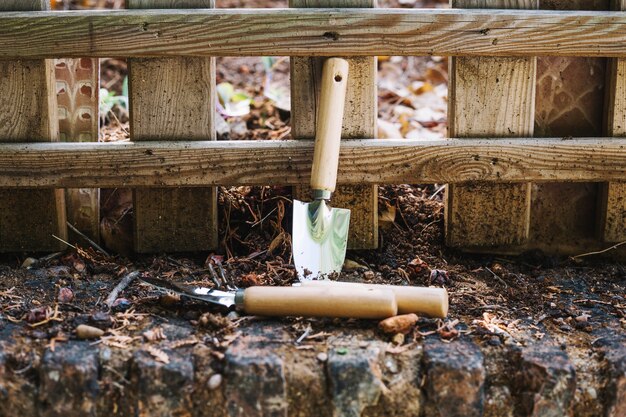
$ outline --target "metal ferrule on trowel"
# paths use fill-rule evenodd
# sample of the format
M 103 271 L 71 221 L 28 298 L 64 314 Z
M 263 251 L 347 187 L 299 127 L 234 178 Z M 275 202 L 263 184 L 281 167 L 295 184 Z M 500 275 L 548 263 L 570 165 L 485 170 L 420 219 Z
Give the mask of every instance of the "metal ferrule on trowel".
M 350 210 L 345 209 L 331 208 L 327 203 L 335 189 L 336 185 L 342 125 L 349 65 L 346 60 L 338 58 L 329 58 L 324 62 L 321 84 L 321 92 L 317 117 L 315 145 L 311 176 L 312 202 L 308 204 L 294 199 L 293 210 L 293 229 L 292 234 L 294 263 L 300 279 L 322 279 L 333 273 L 340 272 L 345 258 L 350 218 Z

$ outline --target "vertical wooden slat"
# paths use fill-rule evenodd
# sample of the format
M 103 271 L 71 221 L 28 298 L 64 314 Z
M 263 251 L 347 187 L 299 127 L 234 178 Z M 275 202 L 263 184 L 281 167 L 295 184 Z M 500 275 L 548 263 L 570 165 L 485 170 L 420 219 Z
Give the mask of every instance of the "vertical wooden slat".
M 626 183 L 611 182 L 602 184 L 600 191 L 600 219 L 599 223 L 601 239 L 607 242 L 620 242 L 626 240 Z M 607 117 L 606 132 L 608 136 L 626 136 L 626 59 L 609 59 L 607 73 L 607 100 L 606 113 Z M 614 0 L 613 6 L 615 10 L 626 11 L 626 0 Z
M 376 79 L 377 63 L 376 57 L 348 57 L 350 71 L 343 124 L 342 139 L 372 138 L 376 135 L 377 101 Z M 315 135 L 316 112 L 320 88 L 321 68 L 324 58 L 291 57 L 291 85 L 292 115 L 291 119 L 293 135 L 298 138 L 314 139 Z M 335 207 L 351 209 L 351 220 L 348 247 L 352 249 L 370 249 L 378 247 L 378 209 L 377 186 L 339 186 L 333 195 L 331 204 Z M 329 7 L 346 8 L 367 8 L 376 7 L 376 0 L 290 0 L 290 7 L 303 8 Z M 310 191 L 308 187 L 298 187 L 294 192 L 298 199 L 310 200 Z
M 136 141 L 163 140 L 215 140 L 214 118 L 215 108 L 215 58 L 197 57 L 179 57 L 156 59 L 129 59 L 129 90 L 131 138 Z M 196 251 L 213 249 L 217 244 L 217 203 L 215 187 L 202 188 L 152 189 L 134 191 L 135 237 L 135 250 L 142 253 L 164 251 Z M 214 8 L 214 0 L 128 0 L 128 8 Z
M 60 141 L 67 142 L 97 142 L 99 131 L 99 58 L 81 58 L 79 59 L 56 59 L 55 64 L 56 87 L 59 121 L 59 133 Z M 85 235 L 98 243 L 100 220 L 99 189 L 95 188 L 85 189 L 66 189 L 67 220 Z M 70 232 L 70 240 L 82 242 L 81 240 Z
M 46 142 L 58 140 L 58 128 L 54 79 L 54 64 L 52 60 L 22 60 L 20 61 L 0 61 L 0 142 L 23 142 L 32 140 Z M 61 249 L 64 245 L 54 238 L 53 234 L 64 239 L 66 235 L 64 197 L 63 190 L 21 190 L 0 190 L 0 251 L 4 252 L 23 251 L 53 251 Z M 2 0 L 0 4 L 0 12 L 8 11 L 48 10 L 49 5 L 47 0 Z
M 536 58 L 451 57 L 449 103 L 449 133 L 451 137 L 515 137 L 532 136 L 534 120 L 534 101 L 536 66 Z M 467 249 L 522 244 L 528 238 L 530 218 L 530 184 L 476 184 L 472 185 L 449 185 L 446 195 L 446 240 L 449 245 Z M 538 7 L 538 0 L 499 0 L 495 1 L 479 0 L 451 0 L 451 6 L 459 8 L 506 8 L 533 9 Z

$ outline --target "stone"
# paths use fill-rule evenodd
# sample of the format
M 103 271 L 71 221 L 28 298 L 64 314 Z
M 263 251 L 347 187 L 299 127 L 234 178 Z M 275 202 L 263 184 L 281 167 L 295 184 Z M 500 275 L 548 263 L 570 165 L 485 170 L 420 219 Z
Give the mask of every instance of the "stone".
M 137 400 L 133 414 L 139 417 L 150 417 L 187 416 L 191 408 L 191 395 L 194 377 L 193 364 L 188 356 L 176 351 L 163 349 L 168 356 L 169 360 L 167 364 L 158 361 L 144 350 L 138 350 L 134 352 L 132 359 L 131 378 L 128 390 L 136 396 Z
M 519 351 L 519 359 L 514 365 L 517 373 L 514 377 L 514 393 L 520 402 L 518 405 L 523 415 L 552 417 L 566 416 L 571 415 L 576 387 L 576 379 L 575 370 L 566 353 L 550 339 L 546 337 L 542 342 L 528 345 Z
M 486 374 L 483 355 L 476 345 L 469 340 L 458 339 L 450 343 L 445 343 L 437 339 L 427 339 L 424 346 L 425 388 L 426 397 L 425 404 L 426 415 L 435 417 L 456 416 L 482 416 L 484 405 L 484 388 Z
M 377 404 L 384 389 L 384 385 L 381 380 L 380 359 L 381 349 L 373 346 L 365 350 L 355 350 L 339 351 L 340 348 L 334 348 L 330 350 L 326 367 L 326 371 L 329 383 L 329 390 L 333 408 L 333 417 L 360 417 L 365 408 Z
M 91 326 L 82 324 L 76 327 L 76 336 L 80 339 L 95 339 L 100 337 L 104 335 L 104 331 L 96 327 Z
M 286 384 L 283 361 L 275 354 L 268 352 L 261 352 L 255 349 L 227 352 L 226 357 L 224 394 L 229 417 L 287 417 L 288 404 L 286 397 Z
M 207 384 L 207 388 L 210 390 L 215 390 L 219 388 L 221 386 L 223 379 L 222 375 L 218 373 L 212 375 L 209 379 Z
M 54 352 L 47 350 L 43 357 L 39 375 L 40 382 L 39 397 L 40 407 L 38 416 L 43 417 L 63 416 L 68 417 L 87 417 L 96 415 L 96 403 L 100 392 L 100 388 L 98 380 L 99 376 L 98 351 L 86 342 L 77 342 L 70 344 L 58 344 Z

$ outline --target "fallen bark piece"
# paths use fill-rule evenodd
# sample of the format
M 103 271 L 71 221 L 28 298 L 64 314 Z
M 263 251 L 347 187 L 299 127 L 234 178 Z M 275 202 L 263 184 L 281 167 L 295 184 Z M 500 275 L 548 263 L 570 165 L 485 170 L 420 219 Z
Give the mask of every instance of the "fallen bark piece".
M 76 327 L 76 334 L 79 339 L 93 339 L 98 338 L 104 335 L 104 331 L 98 328 L 87 325 L 82 324 Z
M 379 327 L 384 333 L 391 334 L 395 334 L 400 333 L 405 334 L 409 333 L 418 321 L 418 316 L 412 313 L 410 314 L 400 315 L 391 317 L 384 320 L 379 323 Z

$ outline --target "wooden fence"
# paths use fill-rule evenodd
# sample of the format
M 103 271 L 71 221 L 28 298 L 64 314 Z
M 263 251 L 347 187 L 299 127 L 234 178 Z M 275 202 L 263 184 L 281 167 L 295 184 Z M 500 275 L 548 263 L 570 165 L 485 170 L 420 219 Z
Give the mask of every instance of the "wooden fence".
M 55 250 L 60 245 L 51 235 L 66 237 L 64 188 L 135 187 L 135 249 L 140 252 L 209 250 L 217 245 L 216 185 L 293 185 L 297 196 L 306 195 L 314 135 L 316 99 L 323 56 L 347 56 L 352 64 L 343 135 L 346 140 L 342 145 L 338 180 L 341 184 L 335 204 L 353 209 L 350 243 L 351 248 L 377 247 L 377 184 L 416 183 L 448 183 L 445 238 L 450 245 L 472 250 L 515 252 L 535 247 L 530 236 L 532 184 L 560 181 L 602 183 L 598 206 L 594 237 L 553 249 L 566 252 L 626 240 L 626 140 L 615 137 L 533 139 L 537 56 L 610 57 L 606 109 L 608 137 L 626 135 L 626 13 L 618 11 L 541 11 L 537 0 L 452 0 L 453 9 L 375 9 L 375 0 L 290 0 L 291 9 L 214 9 L 213 0 L 126 0 L 129 10 L 56 12 L 43 11 L 48 1 L 0 1 L 0 200 L 0 251 Z M 291 55 L 292 123 L 295 141 L 214 141 L 215 56 L 262 56 Z M 58 143 L 57 114 L 52 59 L 76 60 L 112 56 L 129 58 L 131 143 Z M 452 55 L 450 77 L 450 140 L 376 140 L 376 55 Z

